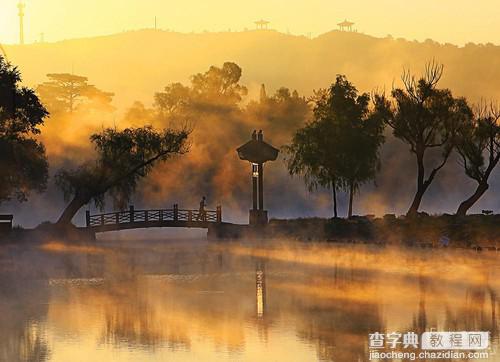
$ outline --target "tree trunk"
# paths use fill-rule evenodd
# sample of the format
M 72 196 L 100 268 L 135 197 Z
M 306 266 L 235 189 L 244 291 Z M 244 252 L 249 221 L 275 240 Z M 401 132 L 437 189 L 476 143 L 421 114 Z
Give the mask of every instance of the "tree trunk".
M 57 222 L 57 224 L 70 224 L 73 218 L 78 211 L 86 204 L 90 201 L 90 198 L 86 198 L 82 196 L 78 195 L 75 195 L 71 201 L 66 207 Z
M 416 217 L 418 213 L 418 210 L 420 206 L 425 190 L 423 187 L 419 187 L 415 195 L 412 203 L 406 215 L 408 217 Z
M 334 214 L 334 218 L 337 218 L 338 216 L 337 207 L 337 203 L 336 186 L 335 181 L 332 181 L 331 184 L 332 190 L 333 204 Z
M 413 217 L 417 216 L 420 205 L 424 194 L 428 186 L 425 181 L 424 152 L 416 152 L 417 164 L 417 190 L 411 205 L 406 215 L 408 217 Z
M 443 157 L 441 164 L 433 169 L 430 173 L 427 179 L 425 179 L 425 175 L 424 156 L 425 148 L 417 145 L 417 149 L 415 152 L 417 160 L 417 190 L 410 208 L 407 213 L 407 217 L 414 217 L 418 215 L 418 212 L 423 196 L 433 181 L 439 171 L 443 168 L 446 163 L 451 152 L 451 150 L 446 153 Z
M 477 202 L 488 189 L 489 187 L 488 183 L 484 182 L 480 183 L 479 183 L 474 193 L 467 199 L 461 203 L 456 213 L 457 216 L 464 216 L 466 215 L 468 210 Z
M 349 197 L 349 203 L 348 214 L 348 218 L 351 218 L 353 213 L 352 214 L 353 206 L 353 201 L 354 191 L 354 187 L 353 183 L 350 184 Z

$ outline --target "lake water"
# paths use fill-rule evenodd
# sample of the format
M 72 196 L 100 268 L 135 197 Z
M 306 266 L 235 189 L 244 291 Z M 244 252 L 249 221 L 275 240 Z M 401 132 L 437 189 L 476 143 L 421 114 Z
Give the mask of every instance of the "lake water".
M 369 333 L 442 331 L 490 331 L 489 358 L 472 360 L 500 361 L 499 343 L 500 309 L 500 253 L 451 250 L 394 249 L 371 246 L 285 243 L 212 243 L 201 241 L 174 241 L 105 241 L 90 245 L 71 245 L 57 240 L 41 245 L 0 247 L 0 361 L 8 361 L 238 361 L 367 361 L 369 357 Z M 399 345 L 397 350 L 419 352 L 422 350 Z M 384 352 L 393 350 L 384 345 Z

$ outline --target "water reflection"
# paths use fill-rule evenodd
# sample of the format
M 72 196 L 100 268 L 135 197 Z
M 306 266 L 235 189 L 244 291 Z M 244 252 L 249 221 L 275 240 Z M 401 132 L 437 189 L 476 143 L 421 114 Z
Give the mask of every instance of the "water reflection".
M 258 261 L 256 265 L 256 303 L 257 317 L 261 319 L 264 317 L 266 306 L 266 293 L 265 270 L 265 265 L 263 261 Z
M 490 330 L 494 346 L 498 347 L 500 274 L 498 253 L 478 254 L 450 251 L 406 251 L 325 245 L 305 245 L 255 246 L 228 244 L 151 242 L 147 243 L 106 243 L 96 246 L 73 246 L 62 243 L 50 243 L 41 247 L 4 247 L 0 255 L 0 361 L 105 361 L 204 360 L 223 361 L 288 360 L 367 361 L 367 337 L 372 332 L 447 330 Z
M 48 359 L 50 355 L 50 350 L 47 341 L 44 320 L 46 319 L 49 296 L 48 290 L 46 286 L 43 282 L 34 282 L 21 278 L 17 280 L 12 280 L 5 275 L 0 275 L 0 361 L 43 361 Z

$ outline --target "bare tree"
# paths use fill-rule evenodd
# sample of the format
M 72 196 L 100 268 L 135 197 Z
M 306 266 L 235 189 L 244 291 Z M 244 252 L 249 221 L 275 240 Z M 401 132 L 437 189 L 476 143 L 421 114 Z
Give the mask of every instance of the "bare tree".
M 393 129 L 394 136 L 410 146 L 410 151 L 415 155 L 417 166 L 417 176 L 416 191 L 407 215 L 412 216 L 417 215 L 423 197 L 438 173 L 445 165 L 454 147 L 454 140 L 457 131 L 466 120 L 472 118 L 472 112 L 464 98 L 454 98 L 450 90 L 446 89 L 438 89 L 437 85 L 443 75 L 443 66 L 432 61 L 426 65 L 424 74 L 418 79 L 407 70 L 404 71 L 402 76 L 403 88 L 393 88 L 392 95 L 394 101 L 393 105 L 389 105 L 383 96 L 379 97 L 379 108 L 390 107 L 383 112 L 386 123 Z M 441 151 L 437 161 L 430 166 L 426 162 L 426 153 L 431 150 Z

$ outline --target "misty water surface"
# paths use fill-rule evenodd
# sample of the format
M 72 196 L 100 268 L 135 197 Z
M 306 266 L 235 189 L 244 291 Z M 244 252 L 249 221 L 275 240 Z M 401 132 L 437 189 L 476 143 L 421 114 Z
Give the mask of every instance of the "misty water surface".
M 364 361 L 368 359 L 368 333 L 376 332 L 442 330 L 482 330 L 491 332 L 494 348 L 498 348 L 500 273 L 498 253 L 449 250 L 400 250 L 376 247 L 319 244 L 213 243 L 200 241 L 104 241 L 91 245 L 72 245 L 57 240 L 40 245 L 0 247 L 0 361 L 342 361 Z M 498 353 L 489 360 L 500 361 Z

